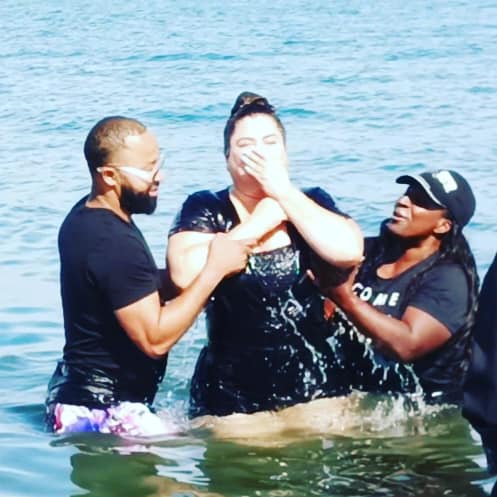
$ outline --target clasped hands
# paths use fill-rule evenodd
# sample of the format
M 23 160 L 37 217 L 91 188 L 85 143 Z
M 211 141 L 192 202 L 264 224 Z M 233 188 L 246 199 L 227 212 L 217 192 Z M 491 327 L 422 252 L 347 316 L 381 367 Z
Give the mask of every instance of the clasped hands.
M 353 293 L 353 285 L 361 264 L 361 263 L 348 268 L 339 268 L 331 265 L 323 260 L 314 253 L 311 259 L 311 269 L 307 272 L 312 281 L 319 287 L 322 294 L 329 299 L 333 301 L 336 305 L 341 306 L 350 299 Z

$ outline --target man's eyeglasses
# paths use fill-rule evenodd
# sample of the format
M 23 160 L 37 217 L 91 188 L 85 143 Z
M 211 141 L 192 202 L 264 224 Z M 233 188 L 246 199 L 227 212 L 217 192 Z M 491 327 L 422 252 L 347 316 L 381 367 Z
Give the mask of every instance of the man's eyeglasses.
M 152 183 L 156 182 L 158 174 L 159 174 L 165 161 L 165 157 L 162 157 L 159 161 L 159 165 L 152 170 L 147 170 L 133 166 L 115 164 L 111 163 L 106 164 L 101 167 L 110 167 L 134 176 L 148 183 Z M 101 168 L 98 168 L 97 171 L 101 173 Z

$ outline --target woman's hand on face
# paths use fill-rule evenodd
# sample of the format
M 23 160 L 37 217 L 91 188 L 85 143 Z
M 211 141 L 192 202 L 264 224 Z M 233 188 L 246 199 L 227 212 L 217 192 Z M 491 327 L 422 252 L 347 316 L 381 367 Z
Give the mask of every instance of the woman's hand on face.
M 267 159 L 260 151 L 253 149 L 242 154 L 241 159 L 244 165 L 245 171 L 257 181 L 268 196 L 276 200 L 287 194 L 291 188 L 291 184 L 288 173 L 286 155 L 276 158 Z

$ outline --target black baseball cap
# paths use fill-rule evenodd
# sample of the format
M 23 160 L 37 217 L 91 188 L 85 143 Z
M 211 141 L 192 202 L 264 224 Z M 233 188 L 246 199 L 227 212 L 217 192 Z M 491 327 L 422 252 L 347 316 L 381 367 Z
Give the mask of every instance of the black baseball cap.
M 470 186 L 466 179 L 458 173 L 452 170 L 440 170 L 425 172 L 418 175 L 403 175 L 397 178 L 396 182 L 401 184 L 416 185 L 422 188 L 435 203 L 446 209 L 455 222 L 461 227 L 466 225 L 474 214 L 476 203 L 474 195 Z

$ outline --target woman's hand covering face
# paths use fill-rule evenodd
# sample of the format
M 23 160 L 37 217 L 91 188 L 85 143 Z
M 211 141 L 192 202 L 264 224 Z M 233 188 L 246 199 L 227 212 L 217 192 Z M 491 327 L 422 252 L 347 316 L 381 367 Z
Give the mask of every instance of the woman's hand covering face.
M 291 184 L 288 173 L 286 154 L 282 155 L 274 155 L 268 158 L 261 152 L 256 149 L 250 149 L 243 153 L 241 157 L 245 171 L 249 174 L 259 183 L 265 194 L 277 200 L 287 194 L 291 187 Z

